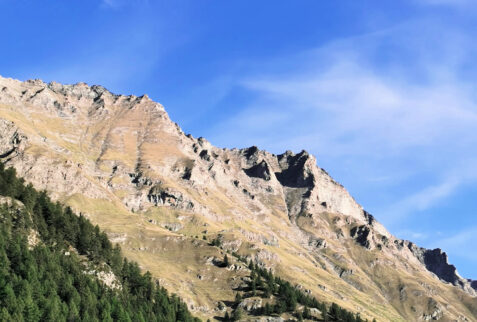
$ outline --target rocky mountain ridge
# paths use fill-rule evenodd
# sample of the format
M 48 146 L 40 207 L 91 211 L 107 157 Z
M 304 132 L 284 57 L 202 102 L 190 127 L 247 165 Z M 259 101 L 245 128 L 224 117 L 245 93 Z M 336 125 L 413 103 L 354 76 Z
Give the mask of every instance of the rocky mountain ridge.
M 0 77 L 0 157 L 4 163 L 15 167 L 19 174 L 39 188 L 48 190 L 58 199 L 85 213 L 127 249 L 129 255 L 189 301 L 190 308 L 207 316 L 215 314 L 214 303 L 233 296 L 231 288 L 239 272 L 219 273 L 209 266 L 203 274 L 201 265 L 217 255 L 195 236 L 220 239 L 224 251 L 240 253 L 310 289 L 313 294 L 382 320 L 406 320 L 434 318 L 477 320 L 476 283 L 459 276 L 454 266 L 447 263 L 447 255 L 439 249 L 427 250 L 393 236 L 355 201 L 346 190 L 317 165 L 316 159 L 305 151 L 295 154 L 289 151 L 277 156 L 254 147 L 243 149 L 222 149 L 212 146 L 207 140 L 186 135 L 168 116 L 163 107 L 146 97 L 114 95 L 101 86 L 75 85 L 47 84 L 38 80 L 22 82 Z M 182 258 L 177 265 L 158 255 L 160 250 L 166 251 L 180 249 L 195 259 Z M 206 276 L 222 286 L 218 296 L 208 289 L 203 280 L 196 281 L 197 275 Z M 164 272 L 165 268 L 176 268 L 180 283 Z

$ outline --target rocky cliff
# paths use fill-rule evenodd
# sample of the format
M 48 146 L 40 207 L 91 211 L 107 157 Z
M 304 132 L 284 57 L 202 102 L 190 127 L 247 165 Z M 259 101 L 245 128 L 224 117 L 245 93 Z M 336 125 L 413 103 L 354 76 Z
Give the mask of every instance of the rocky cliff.
M 276 155 L 252 147 L 244 149 L 223 149 L 212 146 L 207 140 L 186 135 L 168 116 L 163 107 L 147 97 L 115 95 L 100 86 L 89 86 L 83 83 L 73 85 L 47 84 L 38 80 L 22 82 L 0 77 L 0 155 L 2 162 L 15 167 L 19 174 L 39 188 L 48 190 L 59 200 L 66 202 L 106 230 L 113 240 L 121 244 L 127 256 L 137 261 L 159 279 L 161 283 L 187 300 L 191 310 L 205 317 L 213 317 L 220 313 L 222 304 L 232 299 L 243 275 L 238 266 L 225 271 L 212 264 L 226 251 L 235 252 L 272 269 L 277 274 L 305 287 L 310 294 L 381 321 L 402 321 L 435 319 L 477 321 L 477 301 L 474 283 L 459 276 L 454 266 L 447 263 L 447 256 L 439 249 L 427 250 L 393 236 L 355 201 L 346 190 L 317 165 L 316 159 L 305 151 L 296 154 L 289 151 Z M 211 239 L 221 239 L 222 250 L 209 246 Z

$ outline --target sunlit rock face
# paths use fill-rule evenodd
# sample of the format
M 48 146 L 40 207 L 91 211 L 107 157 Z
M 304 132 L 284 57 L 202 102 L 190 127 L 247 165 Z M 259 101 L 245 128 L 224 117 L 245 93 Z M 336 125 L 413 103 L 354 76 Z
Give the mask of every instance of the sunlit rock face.
M 107 231 L 112 241 L 121 244 L 124 254 L 137 261 L 171 291 L 179 294 L 199 316 L 210 318 L 222 312 L 219 304 L 233 301 L 236 289 L 247 274 L 247 268 L 237 263 L 225 270 L 214 264 L 221 261 L 225 251 L 233 251 L 271 269 L 277 274 L 298 284 L 320 299 L 338 304 L 365 317 L 382 321 L 413 321 L 437 318 L 441 320 L 477 320 L 476 282 L 461 278 L 453 265 L 447 264 L 447 256 L 438 249 L 427 250 L 393 236 L 355 201 L 345 189 L 318 166 L 315 158 L 305 151 L 275 155 L 254 147 L 242 149 L 223 149 L 215 147 L 205 139 L 186 135 L 168 116 L 162 105 L 146 97 L 115 95 L 100 86 L 89 86 L 83 83 L 67 85 L 0 78 L 0 156 L 3 163 L 15 167 L 19 175 L 40 189 L 46 189 L 55 197 L 81 212 Z M 208 245 L 213 238 L 221 241 L 222 249 Z

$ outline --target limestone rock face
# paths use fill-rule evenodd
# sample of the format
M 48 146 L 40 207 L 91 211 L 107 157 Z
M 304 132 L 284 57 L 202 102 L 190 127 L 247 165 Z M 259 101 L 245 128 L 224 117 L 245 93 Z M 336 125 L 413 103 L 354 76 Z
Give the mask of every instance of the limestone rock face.
M 64 85 L 33 80 L 24 82 L 0 77 L 0 158 L 5 165 L 15 167 L 19 175 L 85 215 L 108 232 L 112 240 L 121 244 L 126 256 L 137 261 L 171 291 L 180 294 L 197 314 L 205 318 L 213 317 L 218 303 L 233 302 L 236 290 L 247 276 L 247 268 L 234 262 L 226 270 L 220 266 L 225 251 L 235 252 L 302 286 L 322 300 L 335 302 L 372 320 L 407 321 L 431 319 L 477 321 L 477 303 L 474 282 L 461 278 L 442 251 L 423 249 L 393 236 L 355 201 L 345 189 L 318 166 L 315 158 L 305 151 L 275 155 L 254 147 L 239 149 L 220 149 L 204 139 L 185 134 L 168 116 L 162 105 L 146 97 L 115 95 L 103 87 L 84 84 Z M 223 248 L 211 247 L 212 241 Z

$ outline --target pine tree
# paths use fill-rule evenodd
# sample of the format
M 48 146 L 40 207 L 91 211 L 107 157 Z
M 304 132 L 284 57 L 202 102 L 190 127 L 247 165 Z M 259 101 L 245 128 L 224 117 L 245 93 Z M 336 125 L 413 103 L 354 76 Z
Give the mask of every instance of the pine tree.
M 248 266 L 248 268 L 252 271 L 254 271 L 254 264 L 252 260 L 250 260 Z
M 26 298 L 25 302 L 24 315 L 26 321 L 39 321 L 41 316 L 40 311 L 37 305 L 32 299 L 31 296 L 30 298 Z
M 268 302 L 267 302 L 264 307 L 263 312 L 264 315 L 269 315 L 273 313 L 273 312 L 272 308 Z
M 255 296 L 256 294 L 256 280 L 255 277 L 252 281 L 251 287 L 252 295 Z
M 243 312 L 241 308 L 239 307 L 235 309 L 232 314 L 232 321 L 238 321 L 242 318 Z
M 286 312 L 286 303 L 282 300 L 278 300 L 274 307 L 274 312 L 280 315 L 281 314 L 285 312 Z
M 235 298 L 235 305 L 241 304 L 240 303 L 242 300 L 242 295 L 241 297 L 240 293 L 237 292 Z
M 294 311 L 296 307 L 297 303 L 297 301 L 295 293 L 291 292 L 285 297 L 286 306 L 288 311 Z
M 10 314 L 6 308 L 4 306 L 0 311 L 0 321 L 13 321 L 13 320 Z

